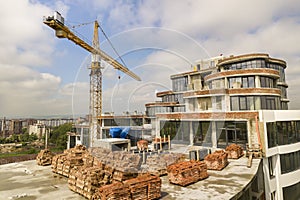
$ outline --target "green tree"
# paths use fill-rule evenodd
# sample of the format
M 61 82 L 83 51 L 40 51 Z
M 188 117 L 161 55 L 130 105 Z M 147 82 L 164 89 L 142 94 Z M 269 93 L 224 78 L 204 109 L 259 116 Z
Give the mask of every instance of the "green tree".
M 62 150 L 66 149 L 67 145 L 67 131 L 68 133 L 71 129 L 72 131 L 72 123 L 67 123 L 62 125 L 61 125 L 57 127 L 54 127 L 50 135 L 50 142 L 54 144 L 55 144 L 56 148 Z

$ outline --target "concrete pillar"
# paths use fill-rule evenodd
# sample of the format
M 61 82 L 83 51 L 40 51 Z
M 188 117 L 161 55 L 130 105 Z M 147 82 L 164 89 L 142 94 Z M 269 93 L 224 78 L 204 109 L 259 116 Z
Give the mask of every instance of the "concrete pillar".
M 255 76 L 255 86 L 256 88 L 260 88 L 261 86 L 260 80 L 259 76 Z
M 189 126 L 190 132 L 189 130 L 190 134 L 190 145 L 192 145 L 193 147 L 194 143 L 194 134 L 193 125 L 192 121 L 189 122 Z
M 157 117 L 155 121 L 156 127 L 155 125 L 156 129 L 155 131 L 156 133 L 156 137 L 160 137 L 160 121 Z
M 211 123 L 211 136 L 212 148 L 217 148 L 217 136 L 216 123 L 217 122 L 213 121 Z

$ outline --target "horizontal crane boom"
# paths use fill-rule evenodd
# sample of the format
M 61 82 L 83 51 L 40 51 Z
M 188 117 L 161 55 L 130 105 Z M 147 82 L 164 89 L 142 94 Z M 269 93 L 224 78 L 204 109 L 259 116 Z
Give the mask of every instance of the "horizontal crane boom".
M 66 38 L 72 41 L 76 44 L 80 46 L 93 54 L 101 55 L 99 56 L 106 62 L 111 65 L 116 69 L 121 71 L 135 79 L 139 81 L 141 81 L 140 77 L 138 76 L 127 68 L 111 57 L 103 51 L 98 49 L 93 48 L 93 47 L 77 36 L 66 26 L 64 24 L 63 20 L 58 20 L 54 18 L 56 17 L 46 17 L 48 18 L 44 18 L 44 23 L 56 31 L 56 36 L 59 38 Z

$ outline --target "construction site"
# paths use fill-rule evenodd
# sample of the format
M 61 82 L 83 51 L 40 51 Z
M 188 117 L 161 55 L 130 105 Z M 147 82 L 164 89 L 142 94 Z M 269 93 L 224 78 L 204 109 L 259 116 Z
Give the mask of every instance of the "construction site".
M 300 198 L 300 162 L 300 111 L 288 109 L 287 84 L 285 78 L 286 62 L 263 53 L 253 53 L 242 55 L 219 56 L 196 61 L 190 71 L 171 75 L 172 90 L 156 92 L 156 97 L 162 100 L 145 104 L 146 113 L 142 115 L 130 115 L 122 116 L 106 115 L 102 113 L 102 61 L 140 82 L 140 77 L 128 69 L 120 56 L 120 63 L 99 49 L 98 28 L 106 35 L 96 20 L 94 24 L 93 44 L 89 45 L 67 27 L 61 14 L 56 11 L 53 16 L 44 17 L 43 23 L 55 31 L 57 38 L 66 38 L 92 54 L 90 70 L 90 119 L 88 125 L 77 127 L 76 131 L 68 133 L 68 148 L 61 153 L 55 154 L 46 148 L 37 155 L 36 160 L 0 165 L 1 198 L 6 199 L 72 199 L 126 199 L 130 200 L 159 199 L 240 199 L 266 200 L 283 199 L 296 200 Z
M 211 154 L 206 155 L 203 160 L 188 159 L 186 154 L 176 152 L 183 151 L 186 147 L 182 146 L 173 147 L 178 151 L 167 150 L 151 153 L 148 148 L 140 147 L 140 153 L 124 151 L 111 151 L 107 149 L 99 148 L 93 148 L 87 149 L 83 146 L 79 145 L 75 147 L 67 150 L 64 153 L 55 155 L 47 150 L 42 150 L 34 161 L 27 161 L 18 163 L 14 163 L 0 166 L 2 197 L 6 199 L 53 199 L 54 195 L 62 199 L 200 199 L 214 199 L 216 196 L 219 199 L 241 199 L 242 194 L 245 189 L 249 191 L 253 182 L 258 180 L 258 172 L 262 170 L 259 159 L 253 160 L 251 167 L 247 167 L 247 163 L 248 159 L 240 152 L 238 147 L 230 146 L 235 150 L 223 151 L 217 151 Z

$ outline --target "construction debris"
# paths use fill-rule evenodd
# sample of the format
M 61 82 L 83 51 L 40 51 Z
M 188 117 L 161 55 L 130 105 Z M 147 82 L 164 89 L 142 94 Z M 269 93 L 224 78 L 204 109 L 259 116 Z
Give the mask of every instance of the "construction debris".
M 198 161 L 192 160 L 190 161 L 185 161 L 168 166 L 167 170 L 169 182 L 175 184 L 183 186 L 186 186 L 193 183 L 197 182 L 208 177 L 207 170 L 207 165 L 202 161 Z
M 221 170 L 227 166 L 228 164 L 228 154 L 224 151 L 222 150 L 218 150 L 213 153 L 206 156 L 204 160 L 204 161 L 207 165 L 207 169 L 212 170 Z
M 244 152 L 243 154 L 243 150 L 241 146 L 236 144 L 232 144 L 228 146 L 227 146 L 225 150 L 228 155 L 228 158 L 231 159 L 237 159 L 241 157 L 242 155 L 243 157 Z
M 37 164 L 42 166 L 51 165 L 52 161 L 52 159 L 54 155 L 50 150 L 46 149 L 42 150 L 41 150 L 37 156 L 36 158 Z

